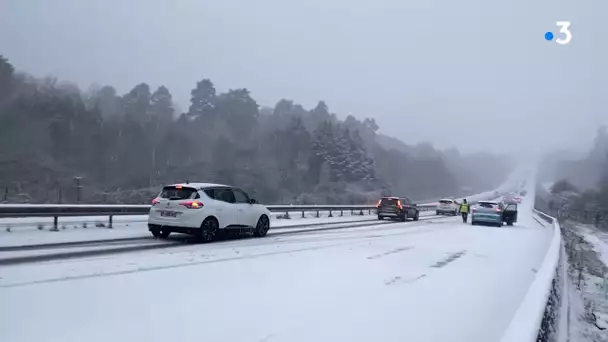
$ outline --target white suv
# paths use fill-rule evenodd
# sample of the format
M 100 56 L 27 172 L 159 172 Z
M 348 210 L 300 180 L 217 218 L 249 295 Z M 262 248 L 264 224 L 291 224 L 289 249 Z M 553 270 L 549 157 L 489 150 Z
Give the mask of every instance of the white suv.
M 438 203 L 438 205 L 436 209 L 436 215 L 451 215 L 455 216 L 458 215 L 459 211 L 459 205 L 455 200 L 451 199 L 441 199 Z
M 270 211 L 264 206 L 259 204 L 240 189 L 225 185 L 205 183 L 186 183 L 165 186 L 157 197 L 153 200 L 148 219 L 148 227 L 153 236 L 163 238 L 174 232 L 197 236 L 209 241 L 214 239 L 219 231 L 232 229 L 241 230 L 245 229 L 253 232 L 256 237 L 261 237 L 265 236 L 270 227 Z

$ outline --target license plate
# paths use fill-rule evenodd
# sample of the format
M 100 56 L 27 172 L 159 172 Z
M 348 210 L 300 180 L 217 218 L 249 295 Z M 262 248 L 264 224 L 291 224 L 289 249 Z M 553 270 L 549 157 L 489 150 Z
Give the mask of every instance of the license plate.
M 177 212 L 167 211 L 162 211 L 161 214 L 161 216 L 166 217 L 176 217 L 178 213 Z

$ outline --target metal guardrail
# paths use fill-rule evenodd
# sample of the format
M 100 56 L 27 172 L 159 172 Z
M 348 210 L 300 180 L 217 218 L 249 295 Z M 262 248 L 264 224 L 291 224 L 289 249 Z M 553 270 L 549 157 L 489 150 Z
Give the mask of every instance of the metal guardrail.
M 53 205 L 23 204 L 25 205 L 6 204 L 8 205 L 0 205 L 0 218 L 38 217 L 52 217 L 56 216 L 60 217 L 79 216 L 134 215 L 148 215 L 151 205 L 76 205 L 78 204 L 71 205 L 67 204 Z
M 140 205 L 126 204 L 122 205 L 108 204 L 0 204 L 0 218 L 19 218 L 44 217 L 53 218 L 53 228 L 50 230 L 58 230 L 58 221 L 59 217 L 80 217 L 109 216 L 107 228 L 113 228 L 113 216 L 125 216 L 148 215 L 151 205 Z M 320 217 L 320 211 L 329 212 L 328 217 L 333 217 L 333 212 L 339 212 L 342 217 L 345 211 L 350 211 L 351 215 L 355 215 L 355 211 L 359 211 L 358 215 L 364 215 L 365 210 L 370 215 L 376 212 L 376 205 L 266 205 L 267 209 L 272 212 L 280 212 L 285 213 L 284 218 L 289 218 L 289 212 L 301 212 L 301 217 L 304 218 L 306 212 L 316 212 L 316 217 Z M 505 193 L 494 191 L 491 196 L 487 193 L 469 196 L 474 198 L 468 202 L 472 205 L 476 203 L 479 198 L 501 196 Z M 437 202 L 431 203 L 415 204 L 419 211 L 432 211 L 436 210 Z
M 45 204 L 8 204 L 4 205 L 0 205 L 0 218 L 48 217 L 53 217 L 53 226 L 52 230 L 58 230 L 58 217 L 75 217 L 108 216 L 108 228 L 113 228 L 113 216 L 121 216 L 148 215 L 151 205 L 96 205 L 62 204 L 51 205 Z M 290 212 L 301 212 L 303 219 L 306 212 L 316 212 L 316 217 L 320 217 L 320 212 L 325 211 L 329 211 L 329 217 L 333 217 L 333 212 L 339 212 L 342 217 L 345 211 L 350 211 L 353 216 L 357 210 L 359 215 L 364 215 L 365 210 L 370 215 L 377 209 L 375 205 L 267 205 L 266 208 L 272 212 L 283 212 L 287 218 Z M 428 204 L 416 205 L 420 211 L 430 211 L 435 210 L 436 204 Z
M 547 342 L 556 324 L 556 312 L 560 299 L 559 288 L 561 245 L 561 232 L 559 223 L 556 218 L 535 209 L 534 213 L 547 222 L 552 223 L 551 228 L 553 231 L 552 239 L 544 259 L 523 301 L 502 338 L 500 342 Z
M 7 205 L 0 205 L 0 218 L 37 217 L 52 217 L 56 216 L 61 217 L 77 216 L 136 215 L 147 215 L 152 205 L 80 205 L 76 204 L 72 205 L 68 204 L 53 205 L 39 204 L 31 204 L 17 205 L 9 204 Z M 266 205 L 267 209 L 272 212 L 284 212 L 331 211 L 329 212 L 342 211 L 368 211 L 377 209 L 375 205 Z M 436 206 L 435 204 L 416 205 L 420 211 L 427 211 L 434 210 Z

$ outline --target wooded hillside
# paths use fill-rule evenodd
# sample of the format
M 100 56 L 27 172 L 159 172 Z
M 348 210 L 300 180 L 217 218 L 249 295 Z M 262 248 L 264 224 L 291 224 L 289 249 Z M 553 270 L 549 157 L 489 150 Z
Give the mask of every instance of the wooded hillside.
M 446 154 L 427 144 L 408 146 L 395 139 L 387 145 L 387 137 L 378 134 L 379 125 L 371 118 L 360 120 L 350 116 L 340 121 L 322 100 L 311 110 L 289 100 L 281 100 L 273 108 L 261 107 L 244 87 L 219 94 L 210 79 L 201 79 L 191 91 L 191 104 L 186 112 L 178 114 L 169 89 L 163 86 L 153 88 L 144 82 L 122 96 L 111 86 L 94 87 L 84 92 L 74 85 L 51 78 L 39 79 L 17 71 L 8 60 L 0 55 L 0 191 L 0 201 L 43 203 L 72 202 L 103 203 L 148 203 L 163 184 L 189 180 L 226 183 L 240 186 L 264 203 L 372 203 L 382 194 L 397 194 L 420 200 L 459 194 L 467 191 L 484 190 L 499 184 L 511 168 L 505 158 L 489 155 L 481 156 L 481 162 L 470 156 L 461 156 L 455 149 Z M 491 163 L 498 169 L 494 172 L 478 172 L 478 166 Z

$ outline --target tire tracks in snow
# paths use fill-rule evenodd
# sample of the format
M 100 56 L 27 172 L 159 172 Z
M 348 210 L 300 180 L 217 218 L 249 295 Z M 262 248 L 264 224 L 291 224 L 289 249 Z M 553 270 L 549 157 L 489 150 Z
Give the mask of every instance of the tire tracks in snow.
M 327 239 L 312 238 L 307 241 L 292 241 L 295 243 L 326 243 L 335 240 L 340 242 L 321 245 L 276 251 L 226 257 L 220 257 L 215 259 L 195 261 L 184 262 L 167 265 L 140 267 L 124 270 L 112 271 L 51 278 L 2 284 L 0 279 L 0 288 L 9 288 L 48 283 L 96 278 L 110 276 L 125 275 L 138 273 L 164 270 L 169 269 L 235 261 L 249 260 L 288 254 L 312 251 L 316 251 L 355 244 L 365 240 L 376 239 L 380 239 L 395 235 L 422 234 L 435 232 L 439 229 L 447 229 L 450 227 L 430 226 L 434 229 L 429 229 L 414 231 L 407 230 L 409 224 L 406 229 L 398 232 L 383 234 L 379 231 L 377 235 L 354 236 L 350 236 L 344 232 L 344 236 L 338 236 Z M 252 245 L 250 246 L 236 246 L 239 247 L 257 247 L 261 245 Z M 264 245 L 270 245 L 277 244 L 276 242 L 270 242 Z M 231 246 L 224 246 L 224 249 L 229 248 Z M 423 226 L 423 223 L 415 226 Z M 398 252 L 394 250 L 392 254 Z M 289 243 L 289 240 L 284 243 Z
M 468 252 L 464 250 L 454 253 L 453 253 L 448 256 L 444 259 L 436 263 L 431 266 L 433 268 L 441 268 L 451 263 L 460 258 Z
M 4 258 L 0 258 L 0 266 L 9 266 L 32 263 L 84 258 L 152 250 L 176 249 L 178 253 L 182 251 L 178 247 L 206 246 L 205 250 L 222 249 L 228 247 L 232 244 L 235 248 L 240 247 L 248 247 L 263 246 L 286 242 L 269 239 L 275 236 L 283 236 L 298 235 L 318 232 L 344 230 L 368 227 L 376 231 L 378 226 L 389 226 L 393 227 L 400 224 L 406 224 L 410 227 L 417 227 L 424 223 L 434 223 L 430 220 L 441 219 L 436 217 L 430 217 L 416 221 L 404 222 L 382 221 L 373 220 L 372 222 L 357 223 L 345 222 L 339 222 L 326 224 L 322 227 L 307 229 L 299 229 L 291 231 L 282 231 L 269 233 L 267 238 L 262 239 L 242 238 L 228 238 L 211 243 L 199 243 L 188 237 L 180 237 L 174 240 L 156 242 L 159 240 L 148 238 L 141 239 L 136 239 L 131 242 L 141 242 L 141 245 L 134 245 L 120 247 L 121 242 L 109 245 L 117 248 L 98 249 L 74 251 L 70 251 L 48 254 L 39 254 Z M 94 244 L 84 246 L 70 245 L 70 248 L 100 247 L 100 244 Z M 319 241 L 325 241 L 317 237 L 307 239 L 314 242 Z M 305 239 L 298 241 L 305 242 Z M 53 248 L 60 248 L 54 245 Z M 343 237 L 337 239 L 346 239 Z
M 392 285 L 403 283 L 411 283 L 418 280 L 427 277 L 425 276 L 427 275 L 423 274 L 422 275 L 415 277 L 410 277 L 406 278 L 399 276 L 394 277 L 386 281 L 385 282 L 384 284 L 389 286 Z
M 383 253 L 370 256 L 369 256 L 366 258 L 370 260 L 375 259 L 382 258 L 382 257 L 394 254 L 403 252 L 408 251 L 414 248 L 413 246 L 406 246 L 408 247 L 399 248 L 389 251 Z
M 215 259 L 173 264 L 169 265 L 158 266 L 140 267 L 135 269 L 80 275 L 23 282 L 17 282 L 10 284 L 0 284 L 0 288 L 8 288 L 39 284 L 60 282 L 64 281 L 79 280 L 111 276 L 124 275 L 177 268 L 197 266 L 207 264 L 256 259 L 265 257 L 289 254 L 302 252 L 315 251 L 343 246 L 352 244 L 352 240 L 347 242 L 337 243 L 320 246 L 316 246 L 262 253 L 247 255 L 228 257 L 222 257 Z
M 388 286 L 402 284 L 409 284 L 424 278 L 427 278 L 435 272 L 427 272 L 421 274 L 417 276 L 401 276 L 403 275 L 394 276 L 389 279 L 384 281 L 384 284 Z M 464 256 L 467 252 L 466 250 L 462 250 L 462 251 L 451 253 L 446 257 L 439 261 L 433 264 L 428 267 L 432 269 L 437 269 L 442 268 L 449 264 L 450 264 Z M 407 247 L 401 248 L 381 254 L 376 255 L 380 257 L 397 253 L 404 251 L 413 250 L 414 246 Z

